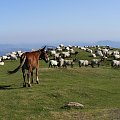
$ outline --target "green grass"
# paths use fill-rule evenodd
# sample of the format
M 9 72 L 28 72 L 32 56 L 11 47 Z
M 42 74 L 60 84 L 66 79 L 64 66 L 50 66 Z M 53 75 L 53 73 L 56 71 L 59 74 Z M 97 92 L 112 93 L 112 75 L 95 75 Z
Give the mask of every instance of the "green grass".
M 19 61 L 7 61 L 5 66 L 0 66 L 0 119 L 3 120 L 60 120 L 76 120 L 80 119 L 87 120 L 99 120 L 103 119 L 105 120 L 120 119 L 120 77 L 120 73 L 119 69 L 115 70 L 108 67 L 103 66 L 99 68 L 84 67 L 80 68 L 76 66 L 76 67 L 72 68 L 68 67 L 67 69 L 59 68 L 47 68 L 48 64 L 46 64 L 41 60 L 41 67 L 39 71 L 40 85 L 34 83 L 31 88 L 23 88 L 22 85 L 23 80 L 21 71 L 15 74 L 11 75 L 7 75 L 7 70 L 11 70 L 18 66 Z M 62 108 L 66 102 L 78 102 L 82 103 L 85 107 L 84 109 L 62 109 Z

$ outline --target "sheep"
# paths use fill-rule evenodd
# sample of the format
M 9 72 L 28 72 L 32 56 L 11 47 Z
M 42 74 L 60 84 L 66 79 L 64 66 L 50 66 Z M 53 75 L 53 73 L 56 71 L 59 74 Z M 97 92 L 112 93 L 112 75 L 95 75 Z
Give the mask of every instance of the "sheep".
M 89 61 L 87 60 L 79 60 L 79 67 L 84 66 L 88 66 L 89 65 Z
M 51 56 L 56 54 L 56 51 L 55 50 L 51 50 L 50 53 Z
M 0 65 L 2 65 L 3 67 L 4 63 L 4 59 L 3 61 L 2 57 L 0 57 Z
M 105 55 L 107 55 L 108 51 L 108 49 L 104 48 L 103 50 L 102 48 L 102 53 Z
M 64 47 L 64 45 L 62 44 L 58 45 L 61 47 Z
M 2 57 L 3 60 L 7 60 L 8 58 L 9 57 L 5 55 L 3 56 Z
M 76 51 L 72 51 L 71 53 L 70 51 L 70 56 L 73 55 L 75 55 L 76 58 L 76 55 L 80 52 Z
M 98 68 L 101 63 L 103 61 L 100 59 L 92 59 L 90 63 L 93 68 L 95 66 L 93 65 L 98 65 Z
M 86 48 L 84 47 L 80 47 L 80 49 L 86 51 Z
M 49 67 L 53 67 L 51 66 L 57 67 L 58 65 L 58 61 L 54 60 L 50 60 L 49 63 Z
M 120 57 L 120 55 L 116 54 L 115 56 L 114 54 L 114 59 L 119 59 Z
M 16 53 L 17 52 L 13 51 L 12 54 L 16 55 Z
M 74 49 L 70 49 L 70 51 L 69 49 L 70 53 L 75 53 Z
M 107 56 L 111 57 L 109 56 L 111 56 L 113 52 L 110 50 L 107 52 Z
M 11 60 L 17 60 L 17 56 L 14 54 L 12 54 L 9 56 Z
M 113 53 L 113 57 L 115 55 L 119 55 L 120 54 L 118 50 L 114 51 L 113 51 L 112 55 Z
M 55 53 L 54 56 L 55 61 L 57 58 L 59 58 L 60 54 L 61 53 Z
M 87 48 L 86 51 L 87 52 L 92 53 L 93 51 L 91 49 Z
M 72 68 L 74 64 L 74 62 L 77 60 L 75 59 L 71 60 L 64 60 L 64 65 L 62 66 L 67 67 L 69 65 L 71 65 Z
M 69 47 L 65 47 L 65 50 L 69 51 L 71 49 Z
M 17 57 L 20 58 L 23 53 L 22 51 L 17 51 Z
M 60 53 L 63 55 L 63 58 L 70 57 L 70 52 L 69 51 L 68 52 L 64 52 Z
M 120 61 L 116 60 L 112 60 L 111 65 L 111 67 L 120 67 Z
M 103 54 L 101 50 L 99 50 L 95 51 L 95 52 L 97 56 L 103 57 Z
M 96 58 L 96 54 L 92 53 L 91 54 L 90 56 Z
M 3 61 L 2 61 L 0 61 L 0 65 L 2 65 L 3 67 L 4 63 Z
M 0 61 L 2 61 L 2 57 L 0 57 Z
M 62 49 L 59 45 L 56 49 L 57 52 L 61 52 L 62 50 Z
M 64 59 L 60 57 L 59 60 L 59 67 L 64 67 Z

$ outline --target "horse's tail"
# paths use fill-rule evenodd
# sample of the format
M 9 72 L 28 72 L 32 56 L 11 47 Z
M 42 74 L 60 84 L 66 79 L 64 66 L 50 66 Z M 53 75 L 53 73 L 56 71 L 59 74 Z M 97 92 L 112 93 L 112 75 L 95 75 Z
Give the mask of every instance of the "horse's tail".
M 12 74 L 17 72 L 24 64 L 26 59 L 26 57 L 25 55 L 22 61 L 18 67 L 12 71 L 8 71 L 8 74 Z

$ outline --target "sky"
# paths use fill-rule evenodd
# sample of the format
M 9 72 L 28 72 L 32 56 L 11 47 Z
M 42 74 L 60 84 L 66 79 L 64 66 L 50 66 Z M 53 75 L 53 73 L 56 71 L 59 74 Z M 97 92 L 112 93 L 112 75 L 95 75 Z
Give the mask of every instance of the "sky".
M 32 43 L 39 44 L 37 43 L 44 44 L 49 44 L 62 43 L 67 42 L 65 43 L 86 42 L 92 42 L 96 41 L 105 40 L 120 41 L 120 0 L 0 0 L 0 43 L 4 43 L 4 44 L 8 43 L 12 44 L 16 43 L 20 44 L 29 43 L 34 44 Z

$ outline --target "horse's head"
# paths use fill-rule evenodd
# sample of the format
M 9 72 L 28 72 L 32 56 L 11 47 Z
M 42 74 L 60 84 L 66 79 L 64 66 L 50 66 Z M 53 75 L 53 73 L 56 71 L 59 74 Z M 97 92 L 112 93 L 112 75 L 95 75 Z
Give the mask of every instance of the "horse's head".
M 44 60 L 46 62 L 50 61 L 49 60 L 48 54 L 47 53 L 45 49 L 46 45 L 44 48 L 40 49 L 40 58 Z

